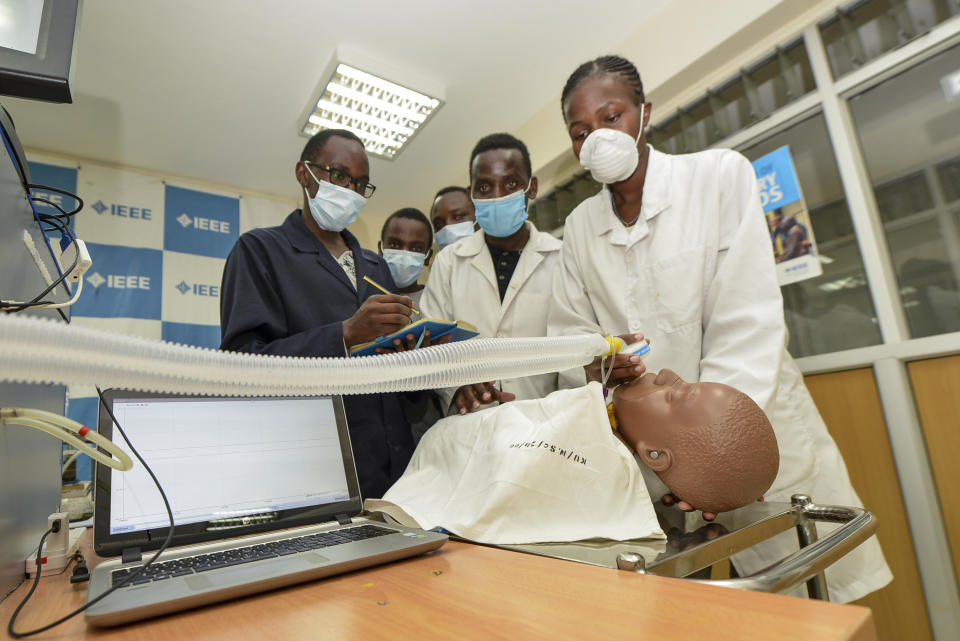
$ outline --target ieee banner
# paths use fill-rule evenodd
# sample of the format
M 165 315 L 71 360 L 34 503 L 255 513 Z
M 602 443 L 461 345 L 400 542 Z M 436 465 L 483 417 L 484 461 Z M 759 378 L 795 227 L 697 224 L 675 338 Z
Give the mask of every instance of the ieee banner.
M 225 259 L 229 253 L 238 237 L 239 221 L 239 199 L 226 197 L 167 185 L 165 191 L 165 229 L 164 248 L 168 250 L 220 258 Z
M 93 267 L 86 273 L 84 288 L 80 299 L 72 308 L 72 314 L 79 316 L 136 318 L 160 320 L 163 253 L 159 250 L 136 248 L 87 242 L 87 247 L 93 261 Z
M 164 246 L 163 209 L 163 183 L 159 177 L 96 166 L 84 166 L 82 170 L 81 194 L 86 204 L 84 211 L 76 217 L 75 229 L 78 237 L 85 240 L 114 245 L 162 250 Z
M 85 275 L 82 296 L 70 309 L 72 323 L 108 331 L 216 349 L 220 342 L 219 317 L 220 287 L 224 262 L 240 233 L 255 226 L 279 225 L 295 206 L 290 203 L 248 196 L 242 198 L 169 184 L 163 177 L 93 164 L 65 163 L 55 159 L 50 162 L 30 162 L 31 181 L 79 194 L 86 206 L 74 219 L 75 234 L 86 242 L 94 264 Z M 91 427 L 96 424 L 96 401 L 90 389 L 70 387 L 68 415 Z M 75 205 L 72 199 L 50 190 L 38 190 L 33 193 L 71 211 Z M 80 478 L 89 478 L 89 465 L 82 463 Z M 52 207 L 38 203 L 38 211 L 53 213 Z M 73 250 L 68 250 L 62 259 L 69 264 Z
M 192 323 L 219 326 L 220 289 L 224 259 L 175 252 L 167 250 L 165 254 L 163 269 L 162 319 L 166 321 L 182 323 Z M 218 347 L 219 339 L 216 345 L 202 345 L 210 347 Z

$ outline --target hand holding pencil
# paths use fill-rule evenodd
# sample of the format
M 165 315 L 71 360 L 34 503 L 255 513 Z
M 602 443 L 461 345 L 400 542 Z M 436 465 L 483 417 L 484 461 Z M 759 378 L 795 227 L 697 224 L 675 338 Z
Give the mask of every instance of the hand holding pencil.
M 392 294 L 378 295 L 368 297 L 351 317 L 345 320 L 341 324 L 344 342 L 348 348 L 401 330 L 410 324 L 413 302 L 409 297 Z
M 395 295 L 389 291 L 381 285 L 377 283 L 365 275 L 362 279 L 379 290 L 388 295 Z M 420 315 L 420 311 L 415 308 L 416 307 L 411 306 L 411 311 L 416 314 Z
M 442 337 L 435 342 L 431 342 L 430 332 L 427 329 L 416 338 L 412 333 L 404 337 L 407 343 L 399 338 L 393 340 L 393 349 L 383 348 L 377 348 L 377 352 L 382 354 L 400 351 L 406 351 L 428 346 L 442 344 L 449 342 L 452 337 L 448 335 Z M 384 299 L 389 296 L 393 301 L 399 297 L 391 292 L 365 275 L 362 279 L 382 292 L 384 292 L 385 296 L 376 296 L 368 298 L 364 304 L 375 299 Z M 411 305 L 408 309 L 412 312 L 420 315 L 420 311 Z M 348 343 L 348 347 L 356 343 Z M 407 301 L 414 302 L 410 299 L 406 298 Z M 407 321 L 409 324 L 409 315 Z

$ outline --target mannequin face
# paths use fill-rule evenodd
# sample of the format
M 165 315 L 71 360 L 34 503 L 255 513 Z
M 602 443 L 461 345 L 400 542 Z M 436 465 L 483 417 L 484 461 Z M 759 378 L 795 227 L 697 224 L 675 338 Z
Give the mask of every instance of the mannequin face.
M 779 453 L 772 427 L 760 408 L 749 397 L 729 386 L 717 383 L 687 383 L 671 370 L 664 369 L 657 374 L 649 373 L 617 388 L 613 396 L 621 437 L 658 476 L 677 497 L 704 511 L 719 512 L 742 506 L 759 498 L 771 485 L 779 467 Z
M 664 449 L 669 451 L 678 430 L 708 424 L 729 406 L 732 396 L 740 393 L 728 386 L 715 383 L 688 383 L 671 370 L 663 369 L 658 374 L 648 373 L 616 388 L 613 396 L 622 435 L 629 446 L 646 460 L 649 451 Z M 656 470 L 661 464 L 650 466 Z

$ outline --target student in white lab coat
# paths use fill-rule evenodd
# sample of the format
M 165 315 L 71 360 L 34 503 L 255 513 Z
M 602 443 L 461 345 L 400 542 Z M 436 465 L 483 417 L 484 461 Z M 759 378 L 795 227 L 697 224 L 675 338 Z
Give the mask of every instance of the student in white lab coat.
M 803 383 L 801 373 L 786 349 L 786 328 L 768 230 L 760 204 L 755 174 L 747 158 L 731 150 L 712 150 L 678 157 L 661 153 L 646 144 L 643 131 L 650 114 L 638 72 L 630 62 L 615 56 L 604 56 L 579 67 L 569 78 L 562 94 L 562 108 L 575 155 L 605 189 L 580 204 L 567 219 L 549 324 L 549 334 L 644 332 L 652 344 L 645 365 L 655 370 L 668 366 L 686 380 L 723 382 L 748 394 L 764 409 L 775 429 L 781 456 L 780 472 L 765 499 L 789 502 L 791 494 L 805 493 L 821 504 L 862 505 L 850 482 L 845 464 Z M 848 602 L 886 585 L 892 577 L 875 536 L 826 571 L 831 600 Z M 753 573 L 796 549 L 796 535 L 789 533 L 733 557 L 740 574 Z M 637 376 L 632 364 L 618 361 L 613 383 Z M 666 496 L 664 502 L 678 501 L 682 509 L 695 510 L 680 497 Z M 668 491 L 651 478 L 651 496 Z M 735 511 L 719 520 L 735 518 Z
M 527 204 L 537 195 L 537 179 L 533 176 L 529 153 L 523 142 L 508 134 L 492 134 L 481 139 L 472 150 L 469 163 L 472 197 L 480 230 L 440 251 L 435 260 L 420 304 L 425 317 L 467 321 L 475 325 L 482 337 L 546 336 L 547 314 L 553 273 L 559 263 L 560 240 L 540 231 L 527 219 Z M 453 390 L 439 390 L 448 408 L 465 413 L 493 401 L 540 398 L 558 389 L 558 374 L 551 373 L 532 377 L 466 386 Z

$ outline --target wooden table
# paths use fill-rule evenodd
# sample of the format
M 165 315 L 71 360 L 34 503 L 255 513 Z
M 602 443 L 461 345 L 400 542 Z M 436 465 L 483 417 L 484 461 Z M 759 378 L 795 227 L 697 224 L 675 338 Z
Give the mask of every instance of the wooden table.
M 116 628 L 88 629 L 81 615 L 32 639 L 128 639 L 165 641 L 211 639 L 284 641 L 288 639 L 565 639 L 707 639 L 714 641 L 754 639 L 876 641 L 876 634 L 870 610 L 864 608 L 697 584 L 683 580 L 644 575 L 452 541 L 433 554 Z M 18 620 L 17 630 L 28 630 L 51 621 L 84 603 L 87 584 L 69 584 L 68 573 L 44 579 Z M 0 604 L 0 621 L 5 636 L 10 615 L 30 586 L 26 583 Z M 92 566 L 100 560 L 90 550 L 90 532 L 81 540 L 81 548 Z

